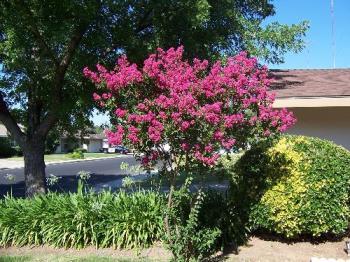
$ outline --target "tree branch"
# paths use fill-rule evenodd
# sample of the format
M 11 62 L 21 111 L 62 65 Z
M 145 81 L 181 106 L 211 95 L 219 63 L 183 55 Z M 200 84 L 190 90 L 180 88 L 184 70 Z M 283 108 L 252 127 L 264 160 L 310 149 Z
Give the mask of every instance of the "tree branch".
M 10 133 L 14 138 L 18 144 L 22 147 L 24 142 L 25 135 L 20 128 L 13 117 L 12 116 L 8 109 L 2 93 L 0 91 L 0 120 L 5 126 Z
M 66 51 L 65 51 L 60 63 L 60 67 L 65 70 L 67 69 L 70 63 L 75 52 L 81 41 L 83 36 L 88 28 L 89 24 L 87 23 L 80 23 L 75 29 L 72 35 L 71 39 L 68 43 L 66 47 Z
M 53 127 L 58 120 L 58 118 L 54 113 L 50 112 L 45 116 L 45 117 L 39 126 L 36 132 L 36 134 L 42 137 L 46 137 L 46 136 L 51 128 Z
M 140 20 L 135 30 L 136 33 L 139 33 L 152 25 L 152 21 L 150 19 L 152 18 L 154 11 L 153 9 L 149 9 Z
M 52 107 L 39 126 L 37 130 L 37 134 L 42 136 L 46 136 L 49 131 L 54 125 L 58 121 L 58 117 L 56 116 L 55 111 L 59 106 L 59 105 L 62 100 L 62 96 L 61 92 L 64 84 L 64 78 L 67 70 L 71 62 L 75 52 L 81 41 L 83 36 L 86 31 L 88 27 L 88 23 L 83 23 L 78 25 L 74 31 L 70 40 L 66 46 L 66 49 L 60 63 L 56 70 L 53 89 L 52 102 Z
M 58 66 L 59 62 L 56 57 L 54 53 L 46 42 L 44 38 L 39 31 L 36 25 L 33 21 L 33 15 L 29 8 L 25 5 L 23 1 L 16 1 L 16 4 L 17 8 L 21 8 L 24 12 L 24 16 L 27 20 L 28 26 L 30 30 L 31 31 L 38 42 L 39 46 L 47 53 L 56 66 Z

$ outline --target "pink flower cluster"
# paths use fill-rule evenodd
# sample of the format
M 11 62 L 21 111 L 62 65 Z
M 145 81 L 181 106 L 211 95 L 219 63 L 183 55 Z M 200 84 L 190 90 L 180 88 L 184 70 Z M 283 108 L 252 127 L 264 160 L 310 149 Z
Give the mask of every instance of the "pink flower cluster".
M 86 77 L 91 79 L 94 83 L 99 84 L 103 81 L 107 86 L 110 91 L 115 91 L 119 89 L 127 86 L 133 83 L 138 83 L 142 81 L 142 74 L 137 68 L 136 64 L 131 64 L 127 60 L 126 56 L 122 56 L 122 57 L 118 59 L 116 67 L 113 71 L 109 71 L 103 66 L 99 64 L 96 64 L 97 72 L 93 72 L 87 68 L 84 68 L 83 72 Z
M 127 142 L 133 144 L 136 149 L 145 154 L 142 163 L 147 164 L 159 158 L 165 158 L 167 153 L 161 148 L 165 144 L 169 144 L 172 154 L 184 155 L 209 166 L 214 165 L 219 156 L 217 152 L 221 149 L 230 150 L 245 143 L 250 136 L 267 136 L 286 130 L 296 122 L 293 114 L 284 109 L 276 110 L 271 107 L 275 97 L 267 92 L 270 81 L 267 68 L 259 66 L 255 58 L 249 58 L 244 51 L 229 59 L 224 64 L 217 60 L 210 68 L 208 61 L 195 59 L 191 63 L 183 59 L 183 47 L 166 50 L 158 49 L 156 54 L 151 54 L 144 62 L 143 69 L 138 69 L 135 64 L 130 64 L 124 56 L 119 59 L 114 70 L 109 71 L 101 65 L 97 65 L 97 73 L 85 68 L 83 73 L 97 85 L 107 89 L 103 94 L 94 94 L 94 99 L 104 106 L 107 101 L 113 101 L 114 108 L 110 108 L 121 122 L 115 132 L 107 131 L 106 133 L 111 143 Z

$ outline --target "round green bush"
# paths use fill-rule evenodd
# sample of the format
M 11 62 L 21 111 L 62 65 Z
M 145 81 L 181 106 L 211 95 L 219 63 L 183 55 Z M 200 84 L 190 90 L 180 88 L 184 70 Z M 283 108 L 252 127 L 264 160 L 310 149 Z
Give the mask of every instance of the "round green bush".
M 241 209 L 246 209 L 250 225 L 255 230 L 261 230 L 276 233 L 288 238 L 295 238 L 306 235 L 317 237 L 326 234 L 340 234 L 346 231 L 349 219 L 350 151 L 329 141 L 303 136 L 282 136 L 276 139 L 264 141 L 251 147 L 235 164 L 231 184 L 231 197 L 236 201 L 240 201 Z
M 84 159 L 84 156 L 83 149 L 77 148 L 79 149 L 76 149 L 71 153 L 68 154 L 68 157 L 74 159 Z

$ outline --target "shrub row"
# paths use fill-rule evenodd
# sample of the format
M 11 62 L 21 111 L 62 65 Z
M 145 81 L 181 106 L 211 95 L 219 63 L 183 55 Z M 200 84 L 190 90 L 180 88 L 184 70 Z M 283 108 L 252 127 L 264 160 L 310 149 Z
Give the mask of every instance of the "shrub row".
M 268 140 L 253 146 L 242 156 L 236 156 L 231 159 L 222 159 L 217 171 L 231 176 L 231 185 L 229 198 L 217 192 L 191 193 L 186 186 L 174 195 L 174 209 L 170 216 L 174 224 L 171 250 L 176 254 L 188 257 L 194 255 L 198 258 L 210 254 L 229 243 L 240 244 L 246 239 L 249 230 L 263 230 L 279 234 L 288 238 L 295 238 L 303 235 L 320 236 L 324 234 L 341 234 L 348 228 L 350 215 L 349 202 L 350 176 L 350 152 L 328 141 L 298 136 L 285 136 L 274 140 Z M 137 191 L 130 193 L 123 191 L 117 193 L 105 192 L 95 194 L 88 191 L 84 193 L 81 182 L 77 193 L 61 194 L 51 193 L 31 199 L 16 199 L 9 197 L 0 201 L 0 246 L 15 245 L 39 245 L 46 244 L 58 247 L 68 247 L 81 248 L 87 246 L 123 248 L 147 247 L 156 241 L 164 240 L 164 215 L 166 214 L 165 195 L 154 192 Z
M 73 152 L 68 154 L 68 157 L 74 159 L 84 159 L 84 154 L 85 152 L 86 154 L 87 150 L 82 148 L 76 148 L 78 149 L 74 149 Z
M 240 204 L 240 209 L 249 221 L 252 229 L 273 232 L 288 238 L 294 238 L 306 235 L 317 237 L 326 234 L 341 234 L 348 228 L 350 212 L 349 207 L 350 173 L 350 152 L 343 148 L 331 142 L 315 138 L 299 136 L 283 136 L 277 139 L 265 141 L 255 145 L 243 155 L 235 165 L 228 165 L 226 170 L 231 170 L 232 178 L 231 187 L 231 196 L 235 202 Z
M 150 246 L 156 241 L 163 241 L 167 242 L 164 224 L 164 219 L 166 212 L 165 195 L 150 191 L 133 191 L 128 193 L 124 191 L 113 193 L 107 191 L 96 194 L 85 191 L 83 185 L 80 181 L 78 188 L 78 193 L 70 193 L 64 194 L 50 193 L 29 199 L 14 198 L 10 197 L 0 200 L 0 246 L 49 245 L 56 247 L 71 248 L 83 248 L 87 246 L 122 248 L 141 248 Z M 214 191 L 201 192 L 202 198 L 198 204 L 198 193 L 193 193 L 186 189 L 180 189 L 174 196 L 173 217 L 177 222 L 173 234 L 173 245 L 168 248 L 182 256 L 199 257 L 210 254 L 220 249 L 226 244 L 235 240 L 231 225 L 235 217 L 230 216 L 232 213 L 225 195 Z M 193 209 L 195 202 L 197 207 Z M 197 214 L 195 220 L 193 214 Z M 181 232 L 181 237 L 177 235 Z
M 163 217 L 164 197 L 158 193 L 141 191 L 130 194 L 121 191 L 117 193 L 105 192 L 99 194 L 87 193 L 88 194 L 78 193 L 62 194 L 50 193 L 46 195 L 37 196 L 32 199 L 24 199 L 6 198 L 0 201 L 0 246 L 17 245 L 16 246 L 49 244 L 55 247 L 76 248 L 81 248 L 91 245 L 98 247 L 131 248 L 149 246 L 155 241 L 160 239 L 163 232 Z

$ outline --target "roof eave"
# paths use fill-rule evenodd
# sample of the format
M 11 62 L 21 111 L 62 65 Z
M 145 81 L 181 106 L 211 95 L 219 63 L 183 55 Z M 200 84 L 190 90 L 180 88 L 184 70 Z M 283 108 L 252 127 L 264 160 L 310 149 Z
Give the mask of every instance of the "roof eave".
M 335 97 L 296 97 L 280 98 L 276 98 L 276 99 L 273 105 L 274 108 L 285 108 L 306 107 L 350 107 L 350 97 L 348 96 L 339 96 Z

